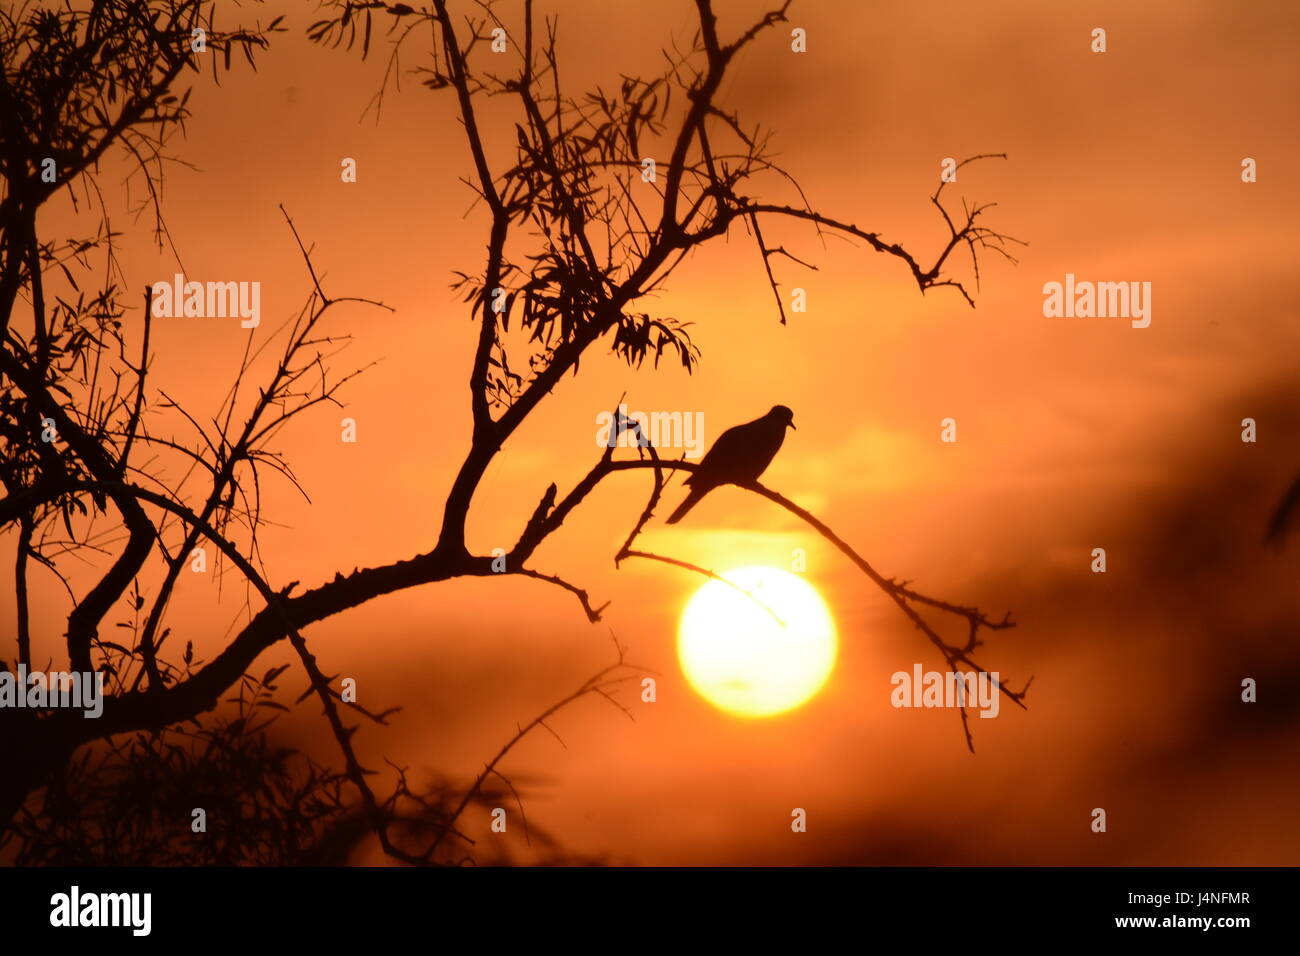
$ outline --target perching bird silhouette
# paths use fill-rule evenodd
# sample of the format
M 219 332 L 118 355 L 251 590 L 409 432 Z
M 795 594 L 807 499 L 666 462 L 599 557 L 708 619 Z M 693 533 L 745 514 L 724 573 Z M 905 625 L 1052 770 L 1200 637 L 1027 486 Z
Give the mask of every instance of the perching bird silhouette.
M 778 404 L 761 418 L 729 429 L 721 434 L 686 481 L 691 490 L 686 498 L 667 520 L 667 524 L 676 524 L 710 491 L 723 484 L 746 484 L 757 480 L 774 458 L 783 443 L 786 427 L 794 428 L 792 409 Z

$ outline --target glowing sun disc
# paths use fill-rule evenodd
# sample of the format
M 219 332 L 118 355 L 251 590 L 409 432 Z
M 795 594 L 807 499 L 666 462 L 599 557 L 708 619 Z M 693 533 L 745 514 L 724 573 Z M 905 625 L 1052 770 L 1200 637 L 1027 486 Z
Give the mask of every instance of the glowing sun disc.
M 678 655 L 686 679 L 703 698 L 724 711 L 748 717 L 765 717 L 788 711 L 806 702 L 823 687 L 833 668 L 837 652 L 837 635 L 830 611 L 816 590 L 801 577 L 776 568 L 753 566 L 722 573 L 728 583 L 712 579 L 699 588 L 686 605 L 679 624 Z

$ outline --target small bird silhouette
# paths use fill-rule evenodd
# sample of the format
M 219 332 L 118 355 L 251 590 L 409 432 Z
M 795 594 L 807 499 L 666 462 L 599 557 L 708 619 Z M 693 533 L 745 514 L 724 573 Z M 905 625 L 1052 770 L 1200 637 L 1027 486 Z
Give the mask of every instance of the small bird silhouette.
M 794 428 L 792 409 L 778 404 L 761 418 L 729 429 L 721 434 L 685 482 L 691 489 L 687 497 L 667 520 L 667 524 L 676 524 L 711 490 L 723 484 L 746 484 L 757 480 L 774 458 L 783 443 L 786 427 Z

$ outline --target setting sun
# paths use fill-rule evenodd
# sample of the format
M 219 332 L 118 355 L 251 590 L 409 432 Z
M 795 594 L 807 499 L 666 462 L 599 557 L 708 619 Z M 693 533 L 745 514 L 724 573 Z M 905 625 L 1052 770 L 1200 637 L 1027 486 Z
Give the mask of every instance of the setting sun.
M 680 621 L 678 647 L 679 660 L 689 682 L 700 695 L 722 710 L 748 717 L 766 717 L 803 705 L 823 687 L 834 666 L 837 650 L 836 630 L 828 608 L 816 590 L 803 579 L 783 570 L 758 566 L 733 570 L 722 574 L 728 583 L 711 579 L 690 598 Z

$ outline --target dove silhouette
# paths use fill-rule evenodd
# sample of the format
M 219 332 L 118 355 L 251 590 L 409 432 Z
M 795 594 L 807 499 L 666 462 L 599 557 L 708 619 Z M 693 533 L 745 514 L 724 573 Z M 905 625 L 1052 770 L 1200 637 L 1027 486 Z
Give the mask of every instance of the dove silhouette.
M 792 409 L 779 404 L 759 419 L 730 428 L 721 434 L 685 482 L 691 489 L 687 497 L 667 520 L 667 524 L 676 524 L 711 490 L 723 484 L 747 484 L 757 480 L 774 458 L 783 443 L 786 427 L 794 428 Z

